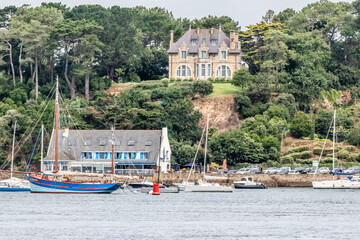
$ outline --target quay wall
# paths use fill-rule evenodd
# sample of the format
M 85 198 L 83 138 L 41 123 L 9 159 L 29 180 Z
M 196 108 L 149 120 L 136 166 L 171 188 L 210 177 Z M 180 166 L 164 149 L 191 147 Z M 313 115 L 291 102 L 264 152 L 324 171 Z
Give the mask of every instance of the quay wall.
M 320 181 L 333 180 L 333 176 L 330 174 L 318 174 L 314 176 L 313 174 L 292 174 L 282 175 L 270 174 L 272 175 L 264 174 L 243 174 L 213 174 L 212 176 L 228 177 L 228 180 L 211 180 L 211 182 L 215 182 L 226 185 L 229 185 L 236 181 L 240 180 L 243 177 L 253 177 L 254 181 L 263 183 L 270 187 L 312 187 L 312 181 Z M 160 176 L 160 181 L 170 185 L 174 183 L 181 183 L 184 179 L 186 180 L 188 176 L 188 173 L 162 173 Z M 200 180 L 203 175 L 199 173 L 191 174 L 189 181 Z M 147 177 L 148 180 L 155 182 L 157 182 L 158 176 L 159 175 L 155 174 L 151 177 Z M 334 177 L 335 180 L 347 178 L 343 175 L 339 175 Z

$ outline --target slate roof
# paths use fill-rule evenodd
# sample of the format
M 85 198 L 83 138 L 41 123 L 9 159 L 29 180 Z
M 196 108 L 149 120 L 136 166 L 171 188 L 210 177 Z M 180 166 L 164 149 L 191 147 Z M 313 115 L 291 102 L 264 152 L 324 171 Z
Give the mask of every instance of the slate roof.
M 110 141 L 112 138 L 112 130 L 59 130 L 59 160 L 72 160 L 79 161 L 82 152 L 111 152 L 112 145 Z M 148 162 L 156 162 L 159 152 L 160 144 L 161 130 L 114 130 L 114 136 L 115 142 L 120 141 L 119 145 L 114 147 L 114 152 L 142 152 L 140 151 L 150 152 Z M 48 155 L 43 159 L 48 160 L 54 160 L 55 156 L 55 137 L 52 137 L 49 149 L 48 150 Z M 134 146 L 128 146 L 128 141 L 134 141 Z M 91 142 L 90 146 L 85 146 L 85 142 L 90 140 Z M 147 141 L 152 141 L 151 146 L 145 146 Z M 100 146 L 100 141 L 105 141 L 105 146 Z M 73 141 L 74 145 L 69 145 L 69 141 Z M 54 136 L 54 132 L 53 130 L 52 136 Z
M 211 29 L 199 29 L 199 33 L 197 33 L 197 29 L 189 29 L 179 40 L 171 44 L 171 45 L 167 52 L 170 53 L 178 53 L 179 49 L 184 42 L 189 49 L 189 53 L 198 53 L 200 47 L 204 39 L 206 44 L 209 49 L 209 53 L 218 53 L 220 46 L 224 43 L 230 48 L 230 40 L 228 36 L 220 29 L 213 29 L 213 34 L 211 34 Z M 197 39 L 197 44 L 192 46 L 191 40 Z M 212 39 L 217 40 L 217 44 L 212 46 L 211 41 Z M 240 53 L 238 47 L 236 50 L 232 50 L 233 53 Z

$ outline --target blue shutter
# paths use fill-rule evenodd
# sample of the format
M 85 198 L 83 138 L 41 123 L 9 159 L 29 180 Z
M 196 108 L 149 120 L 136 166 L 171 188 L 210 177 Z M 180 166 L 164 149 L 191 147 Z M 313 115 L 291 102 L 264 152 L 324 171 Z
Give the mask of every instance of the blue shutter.
M 119 159 L 122 159 L 122 152 L 120 152 L 119 155 Z
M 144 153 L 142 151 L 140 154 L 140 159 L 144 159 Z
M 92 154 L 93 153 L 89 152 L 89 158 L 92 159 Z
M 108 154 L 107 151 L 104 155 L 104 159 L 108 159 Z
M 127 159 L 127 153 L 124 153 L 124 159 Z
M 133 159 L 137 159 L 136 158 L 137 153 L 133 153 Z
M 112 153 L 109 153 L 110 159 L 112 159 Z
M 96 152 L 96 159 L 99 159 L 99 152 Z
M 82 151 L 80 159 L 83 159 L 84 158 L 83 154 L 84 155 Z

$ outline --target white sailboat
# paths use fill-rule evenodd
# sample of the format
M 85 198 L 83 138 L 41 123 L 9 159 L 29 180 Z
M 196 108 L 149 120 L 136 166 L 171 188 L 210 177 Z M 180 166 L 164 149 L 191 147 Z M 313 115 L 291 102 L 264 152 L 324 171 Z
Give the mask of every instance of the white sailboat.
M 334 175 L 333 176 L 333 180 L 325 181 L 312 181 L 313 188 L 316 189 L 360 189 L 360 178 L 358 177 L 350 176 L 344 179 L 336 180 L 334 179 Z M 336 109 L 334 110 L 333 125 L 333 155 L 332 153 L 333 163 L 332 170 L 333 174 L 334 174 L 335 164 L 335 155 L 336 129 Z M 326 142 L 325 140 L 323 150 L 325 147 Z M 321 159 L 321 158 L 323 151 L 322 152 L 319 159 Z M 315 176 L 317 169 L 316 170 L 313 176 Z M 329 127 L 331 128 L 332 123 Z
M 13 192 L 18 191 L 30 191 L 29 181 L 27 180 L 21 179 L 14 177 L 13 178 L 14 164 L 14 154 L 15 140 L 16 126 L 16 122 L 15 120 L 13 136 L 12 151 L 11 166 L 10 173 L 10 177 L 11 178 L 0 181 L 0 191 L 9 191 Z
M 228 179 L 223 177 L 206 176 L 206 160 L 207 146 L 208 134 L 209 118 L 209 114 L 207 117 L 205 141 L 205 151 L 204 162 L 203 181 L 198 183 L 192 183 L 188 182 L 184 183 L 186 193 L 187 192 L 233 192 L 233 188 L 229 186 L 221 186 L 220 184 L 212 182 L 208 182 L 207 180 L 226 179 Z

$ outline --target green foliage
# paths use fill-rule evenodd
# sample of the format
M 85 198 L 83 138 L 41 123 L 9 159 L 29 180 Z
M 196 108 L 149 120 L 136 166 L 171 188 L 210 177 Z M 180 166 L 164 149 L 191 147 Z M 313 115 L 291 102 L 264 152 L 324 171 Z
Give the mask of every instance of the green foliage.
M 360 146 L 360 124 L 358 124 L 352 128 L 349 133 L 347 137 L 347 141 L 351 144 L 355 146 Z
M 281 164 L 293 164 L 294 160 L 292 156 L 283 156 L 285 157 L 281 157 L 280 160 Z
M 292 148 L 288 149 L 287 153 L 291 154 L 290 153 L 298 152 L 309 151 L 309 146 L 299 146 L 301 147 Z
M 308 137 L 310 135 L 311 131 L 312 124 L 310 119 L 308 115 L 301 111 L 298 111 L 295 115 L 290 125 L 290 134 L 296 138 L 304 137 Z
M 348 159 L 350 157 L 350 153 L 346 150 L 341 150 L 339 153 L 339 157 L 342 159 Z
M 253 80 L 253 74 L 252 76 L 247 68 L 240 68 L 239 70 L 235 72 L 233 76 L 232 83 L 233 85 L 238 86 L 243 88 L 249 83 Z
M 227 158 L 228 164 L 233 165 L 243 162 L 254 163 L 259 163 L 263 161 L 264 157 L 264 150 L 263 146 L 255 141 L 249 137 L 249 135 L 240 130 L 232 130 L 225 132 L 221 133 L 212 137 L 209 142 L 209 148 L 213 156 L 213 160 L 216 162 L 221 163 L 224 158 Z

